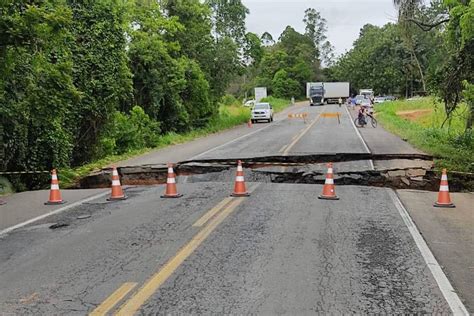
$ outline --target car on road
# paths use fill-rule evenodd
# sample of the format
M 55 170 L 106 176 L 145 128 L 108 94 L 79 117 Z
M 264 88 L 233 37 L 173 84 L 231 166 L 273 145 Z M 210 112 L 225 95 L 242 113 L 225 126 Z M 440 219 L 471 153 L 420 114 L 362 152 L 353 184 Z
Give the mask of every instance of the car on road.
M 272 122 L 273 120 L 273 111 L 272 107 L 270 103 L 257 103 L 253 108 L 251 114 L 251 122 L 254 123 L 261 120 L 265 120 L 268 122 Z
M 354 99 L 355 99 L 355 101 L 356 105 L 360 105 L 363 100 L 369 100 L 363 95 L 356 95 Z
M 382 103 L 386 101 L 387 101 L 386 97 L 380 96 L 374 98 L 374 103 Z
M 385 96 L 385 101 L 395 101 L 397 98 L 394 96 Z
M 256 101 L 254 100 L 248 100 L 242 105 L 245 107 L 253 107 L 256 103 Z

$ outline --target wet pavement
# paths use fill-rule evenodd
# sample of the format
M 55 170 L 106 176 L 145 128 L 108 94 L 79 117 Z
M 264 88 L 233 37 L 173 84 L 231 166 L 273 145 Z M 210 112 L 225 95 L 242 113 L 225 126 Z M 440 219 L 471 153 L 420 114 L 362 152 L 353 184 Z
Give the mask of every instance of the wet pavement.
M 452 303 L 446 300 L 419 247 L 393 199 L 392 189 L 344 185 L 335 188 L 340 201 L 318 200 L 323 185 L 271 183 L 253 175 L 247 184 L 252 196 L 244 198 L 231 198 L 235 171 L 233 167 L 223 171 L 178 178 L 178 190 L 185 195 L 178 199 L 161 199 L 165 185 L 129 187 L 125 190 L 130 199 L 109 203 L 102 197 L 12 231 L 0 238 L 0 310 L 5 314 L 85 315 L 92 312 L 96 315 L 172 314 L 452 314 Z M 360 139 L 346 112 L 339 123 L 332 118 L 323 118 L 319 114 L 346 110 L 332 105 L 321 107 L 307 107 L 298 109 L 309 113 L 308 123 L 281 118 L 276 122 L 203 151 L 196 157 L 218 159 L 247 156 L 290 155 L 301 153 L 353 152 L 362 153 L 375 146 Z M 372 166 L 369 160 L 341 162 L 335 169 L 352 170 L 370 170 Z M 309 169 L 324 170 L 324 164 L 312 164 Z

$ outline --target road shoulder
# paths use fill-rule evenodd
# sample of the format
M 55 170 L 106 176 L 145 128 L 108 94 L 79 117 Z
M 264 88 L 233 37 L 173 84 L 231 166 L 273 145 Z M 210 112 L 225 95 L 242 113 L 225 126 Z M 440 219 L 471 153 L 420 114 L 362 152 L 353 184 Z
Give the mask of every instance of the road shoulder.
M 459 295 L 469 312 L 474 312 L 474 214 L 472 210 L 472 205 L 474 205 L 474 193 L 451 193 L 452 199 L 456 205 L 455 209 L 441 208 L 437 208 L 433 207 L 433 203 L 436 199 L 437 192 L 433 192 L 410 190 L 398 190 L 397 193 L 425 240 Z

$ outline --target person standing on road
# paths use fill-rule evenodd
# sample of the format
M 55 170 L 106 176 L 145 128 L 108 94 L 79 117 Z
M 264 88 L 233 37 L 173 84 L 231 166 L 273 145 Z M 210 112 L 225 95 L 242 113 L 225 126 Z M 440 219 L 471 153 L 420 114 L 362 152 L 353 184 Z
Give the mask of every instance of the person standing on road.
M 341 96 L 338 100 L 339 107 L 341 107 L 342 103 L 342 99 Z

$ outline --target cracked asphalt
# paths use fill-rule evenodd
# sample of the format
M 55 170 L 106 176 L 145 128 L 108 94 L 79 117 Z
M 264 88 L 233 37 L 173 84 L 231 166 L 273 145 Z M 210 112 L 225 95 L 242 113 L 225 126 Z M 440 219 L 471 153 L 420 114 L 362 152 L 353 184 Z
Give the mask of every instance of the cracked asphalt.
M 105 312 L 112 314 L 136 297 L 144 299 L 135 312 L 140 315 L 237 314 L 290 315 L 323 314 L 452 314 L 449 307 L 391 198 L 389 189 L 353 186 L 337 186 L 336 191 L 340 201 L 318 200 L 322 185 L 262 183 L 246 183 L 255 190 L 246 198 L 228 198 L 233 189 L 232 174 L 224 177 L 210 174 L 178 180 L 178 190 L 185 195 L 178 199 L 160 199 L 164 186 L 131 187 L 126 189 L 129 200 L 106 203 L 104 198 L 87 203 L 16 230 L 0 238 L 0 315 L 83 315 L 91 313 L 127 281 L 137 285 L 119 299 Z M 324 111 L 340 111 L 336 105 L 301 109 L 311 114 L 307 125 L 295 120 L 283 119 L 258 132 L 206 153 L 203 157 L 226 158 L 244 154 L 248 156 L 332 152 L 364 152 L 364 147 L 350 123 L 350 118 L 345 112 L 340 125 L 333 119 L 317 118 Z M 368 161 L 353 162 L 352 168 L 358 169 L 371 166 Z M 214 211 L 202 228 L 195 222 Z M 222 202 L 226 199 L 236 204 L 234 208 Z M 340 168 L 351 168 L 350 162 Z M 58 223 L 57 229 L 49 228 Z

